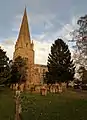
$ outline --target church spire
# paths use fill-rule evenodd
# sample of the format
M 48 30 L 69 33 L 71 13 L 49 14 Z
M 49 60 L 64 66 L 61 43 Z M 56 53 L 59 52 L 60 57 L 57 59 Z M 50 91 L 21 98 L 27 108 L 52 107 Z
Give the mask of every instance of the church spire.
M 20 29 L 19 36 L 18 37 L 18 41 L 22 36 L 22 40 L 24 40 L 26 42 L 32 43 L 31 42 L 29 29 L 27 16 L 26 7 L 25 8 L 24 13 L 21 26 Z

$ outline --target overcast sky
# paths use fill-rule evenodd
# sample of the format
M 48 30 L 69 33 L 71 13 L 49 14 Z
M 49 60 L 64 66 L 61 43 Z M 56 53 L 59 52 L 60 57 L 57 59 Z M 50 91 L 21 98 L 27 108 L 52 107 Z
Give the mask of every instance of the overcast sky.
M 63 38 L 63 39 L 66 43 L 68 39 L 71 39 L 71 35 L 70 37 L 69 33 L 76 28 L 76 23 L 77 19 L 81 16 L 84 16 L 87 12 L 87 0 L 0 0 L 0 43 L 2 47 L 3 48 L 7 51 L 7 55 L 12 59 L 13 52 L 14 50 L 14 46 L 17 39 L 18 33 L 24 11 L 25 5 L 27 9 L 27 10 L 29 26 L 31 35 L 31 38 L 34 40 L 35 46 L 34 48 L 36 52 L 35 53 L 35 63 L 46 64 L 47 60 L 48 52 L 49 54 L 51 44 L 58 38 Z

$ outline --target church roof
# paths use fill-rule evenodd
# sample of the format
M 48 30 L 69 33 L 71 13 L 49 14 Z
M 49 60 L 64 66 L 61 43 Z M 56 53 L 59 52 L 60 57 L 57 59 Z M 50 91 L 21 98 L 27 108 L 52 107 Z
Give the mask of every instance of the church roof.
M 24 40 L 29 40 L 27 41 L 31 42 L 29 28 L 27 14 L 26 9 L 25 7 L 24 14 L 22 20 L 22 21 L 19 34 L 18 39 L 20 39 L 21 35 Z

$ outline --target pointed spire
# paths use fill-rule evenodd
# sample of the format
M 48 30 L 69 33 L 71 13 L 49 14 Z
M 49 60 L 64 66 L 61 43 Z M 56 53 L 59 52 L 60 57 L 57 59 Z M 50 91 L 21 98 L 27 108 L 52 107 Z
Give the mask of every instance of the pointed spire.
M 26 41 L 27 42 L 31 42 L 30 38 L 30 34 L 28 25 L 28 21 L 27 17 L 26 6 L 24 12 L 24 13 L 21 26 L 19 34 L 18 39 L 20 39 L 22 35 L 22 40 Z
M 34 44 L 33 39 L 31 44 L 32 46 L 32 50 L 34 48 Z

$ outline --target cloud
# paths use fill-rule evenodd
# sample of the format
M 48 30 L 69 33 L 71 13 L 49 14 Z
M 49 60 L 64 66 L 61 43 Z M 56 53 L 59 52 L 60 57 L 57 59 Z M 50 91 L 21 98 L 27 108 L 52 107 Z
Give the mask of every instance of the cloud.
M 50 48 L 55 39 L 59 38 L 58 37 L 63 39 L 69 46 L 72 56 L 73 56 L 74 49 L 72 48 L 73 44 L 68 42 L 68 40 L 72 40 L 72 37 L 70 33 L 75 29 L 76 29 L 77 25 L 76 26 L 76 22 L 78 18 L 73 17 L 71 22 L 70 23 L 63 26 L 62 27 L 61 29 L 55 32 L 54 31 L 52 32 L 53 31 L 46 33 L 45 33 L 38 35 L 34 36 L 36 35 L 33 35 L 35 40 L 37 41 L 35 41 L 36 45 L 35 43 L 36 47 L 35 46 L 36 55 L 36 64 L 37 62 L 40 63 L 46 64 L 47 62 L 48 55 L 50 51 Z
M 52 39 L 59 37 L 65 36 L 63 38 L 67 39 L 68 38 L 70 39 L 71 37 L 69 33 L 70 32 L 75 28 L 76 24 L 77 16 L 73 16 L 73 17 L 70 22 L 71 23 L 66 23 L 62 20 L 57 17 L 59 17 L 58 14 L 57 14 L 53 12 L 47 12 L 49 11 L 46 7 L 47 11 L 44 10 L 44 12 L 37 11 L 39 12 L 32 10 L 33 11 L 29 10 L 28 15 L 29 24 L 30 30 L 32 37 L 32 38 L 37 36 L 39 35 L 40 37 L 40 34 L 44 41 L 46 38 L 46 41 L 48 37 L 46 36 L 48 36 Z M 14 19 L 12 31 L 17 32 L 19 31 L 20 24 L 22 19 L 23 13 L 21 14 L 16 15 L 16 17 Z M 42 5 L 42 6 L 39 6 L 37 3 L 38 7 L 40 7 L 42 10 L 43 6 L 43 4 L 42 3 L 44 2 L 41 2 L 38 4 Z M 31 5 L 32 7 L 33 3 L 33 2 L 30 2 Z M 28 2 L 27 0 L 25 1 L 29 3 L 29 1 Z M 37 0 L 37 2 L 40 1 L 38 0 Z M 38 9 L 37 7 L 34 8 Z M 34 4 L 36 3 L 35 1 Z M 48 5 L 50 8 L 49 4 Z M 24 2 L 23 0 L 22 2 Z
M 14 45 L 12 45 L 0 44 L 1 48 L 5 51 L 6 51 L 7 56 L 11 59 L 13 58 Z
M 35 33 L 40 33 L 41 34 L 43 32 L 48 32 L 46 31 L 50 30 L 50 28 L 54 27 L 52 22 L 51 21 L 55 19 L 55 15 L 53 14 L 46 14 L 48 13 L 44 14 L 38 13 L 37 14 L 32 12 L 30 13 L 28 13 L 27 17 L 28 15 L 28 21 L 30 30 L 32 34 Z M 20 27 L 23 16 L 23 12 L 22 14 L 16 15 L 16 17 L 14 18 L 12 30 L 14 32 L 18 32 Z
M 46 42 L 44 42 L 42 46 L 42 42 L 40 42 L 36 40 L 34 40 L 34 44 L 35 56 L 35 63 L 42 64 L 46 64 L 47 62 L 47 58 L 50 50 L 51 42 L 50 44 Z M 1 48 L 5 51 L 7 52 L 7 56 L 11 59 L 13 58 L 13 54 L 16 41 L 16 38 L 9 38 L 8 40 L 4 40 L 4 41 L 0 43 Z
M 34 41 L 35 45 L 34 49 L 35 51 L 35 63 L 42 64 L 47 64 L 48 55 L 50 51 L 50 48 L 52 43 L 43 42 L 43 43 L 39 41 L 36 40 Z
M 58 38 L 61 38 L 68 44 L 71 51 L 73 53 L 72 43 L 70 43 L 67 41 L 72 39 L 72 35 L 70 33 L 77 27 L 76 22 L 79 16 L 81 16 L 81 13 L 86 13 L 87 11 L 86 6 L 86 2 L 77 2 L 74 0 L 66 0 L 66 4 L 62 4 L 64 3 L 64 0 L 31 0 L 18 0 L 20 1 L 15 0 L 15 1 L 10 2 L 10 7 L 8 0 L 5 5 L 3 0 L 1 3 L 1 9 L 0 14 L 1 12 L 0 27 L 0 35 L 3 39 L 4 36 L 4 40 L 0 42 L 2 46 L 7 52 L 7 53 L 11 59 L 12 58 L 14 49 L 14 45 L 17 39 L 17 37 L 21 23 L 24 9 L 25 4 L 27 8 L 27 9 L 29 24 L 31 36 L 31 39 L 34 39 L 35 45 L 35 62 L 38 63 L 46 64 L 48 53 L 49 53 L 51 44 Z M 3 9 L 3 5 L 4 5 L 5 9 Z M 20 3 L 20 7 L 19 5 Z
M 57 16 L 56 15 L 52 13 L 48 14 L 49 13 L 43 14 L 40 13 L 36 14 L 33 12 L 29 13 L 28 12 L 29 19 L 28 17 L 30 30 L 31 35 L 31 39 L 33 39 L 35 44 L 34 51 L 35 49 L 35 63 L 42 64 L 46 64 L 47 62 L 48 55 L 50 51 L 51 44 L 58 38 L 62 38 L 66 43 L 70 45 L 67 41 L 72 39 L 72 35 L 71 37 L 70 32 L 72 32 L 76 27 L 76 25 L 77 17 L 73 16 L 70 22 L 65 24 L 62 20 L 57 19 Z M 13 55 L 12 55 L 14 50 L 14 46 L 16 38 L 16 36 L 13 40 L 12 38 L 9 39 L 4 42 L 3 43 L 4 48 L 6 49 L 7 53 L 11 59 Z M 22 14 L 18 14 L 20 15 L 16 15 L 16 17 L 14 18 L 12 31 L 17 33 L 18 34 L 21 23 L 22 18 Z M 73 49 L 71 48 L 70 48 L 72 53 Z
M 12 38 L 14 39 L 10 38 L 12 39 L 4 40 L 2 44 L 7 45 L 7 46 L 14 45 L 14 40 L 16 39 Z
M 8 57 L 11 59 L 13 58 L 14 47 L 15 45 L 16 38 L 10 38 L 5 40 L 4 40 L 1 42 L 0 43 L 1 48 L 5 51 L 6 51 Z

